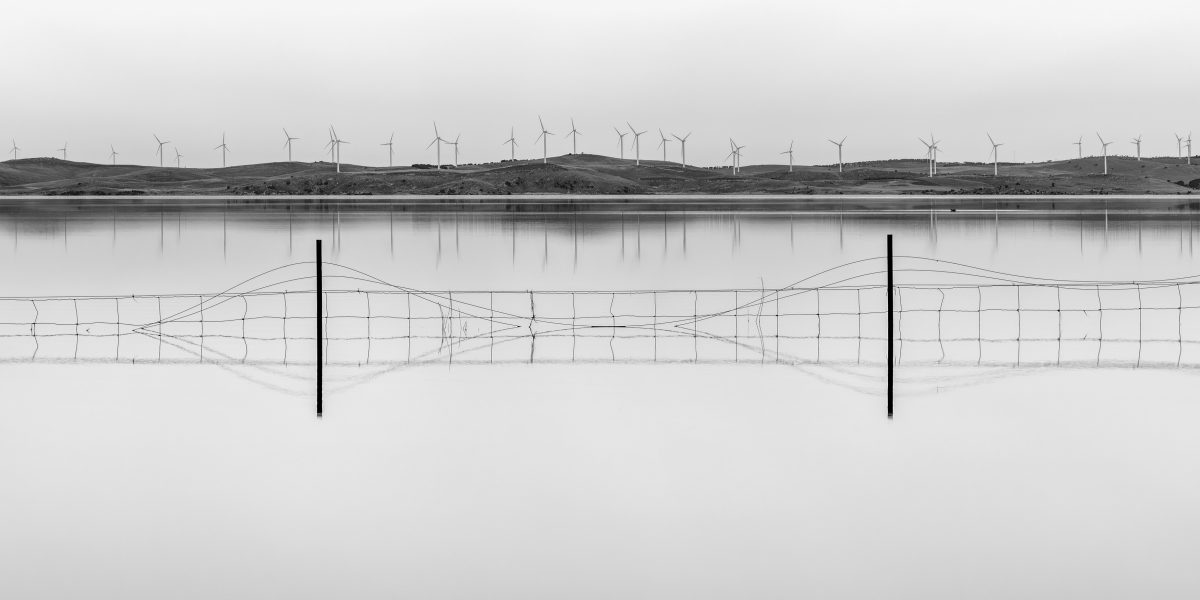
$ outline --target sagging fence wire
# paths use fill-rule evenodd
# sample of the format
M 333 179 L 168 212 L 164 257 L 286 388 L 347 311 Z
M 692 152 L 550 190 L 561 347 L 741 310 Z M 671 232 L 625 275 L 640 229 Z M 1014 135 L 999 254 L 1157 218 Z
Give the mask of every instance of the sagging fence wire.
M 324 262 L 325 365 L 531 362 L 746 362 L 792 364 L 876 365 L 886 363 L 887 295 L 883 257 L 868 257 L 831 267 L 783 286 L 676 289 L 574 290 L 420 289 L 396 284 L 347 265 Z M 1136 281 L 1059 279 L 1011 273 L 918 256 L 894 257 L 896 363 L 1050 366 L 1114 365 L 1200 367 L 1200 275 Z M 105 360 L 179 363 L 191 361 L 264 365 L 301 365 L 314 363 L 316 336 L 314 262 L 285 263 L 217 292 L 138 295 L 0 297 L 0 345 L 3 361 Z

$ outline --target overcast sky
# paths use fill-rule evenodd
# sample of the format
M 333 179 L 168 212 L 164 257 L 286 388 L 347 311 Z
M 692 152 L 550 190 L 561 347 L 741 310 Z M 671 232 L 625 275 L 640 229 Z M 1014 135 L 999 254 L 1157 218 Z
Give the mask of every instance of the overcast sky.
M 385 141 L 394 130 L 396 163 L 433 162 L 433 119 L 447 138 L 462 134 L 462 162 L 490 161 L 508 157 L 502 142 L 515 126 L 519 157 L 539 156 L 537 115 L 552 129 L 551 155 L 570 152 L 568 118 L 576 118 L 580 152 L 617 154 L 615 126 L 644 128 L 642 157 L 660 157 L 658 131 L 693 134 L 687 147 L 690 164 L 719 164 L 728 153 L 728 137 L 746 146 L 743 163 L 786 162 L 779 154 L 794 138 L 797 163 L 829 163 L 837 154 L 825 138 L 847 136 L 846 161 L 919 156 L 924 150 L 916 138 L 932 133 L 942 140 L 945 161 L 987 159 L 987 131 L 1003 143 L 1002 159 L 1028 161 L 1073 156 L 1077 137 L 1084 135 L 1085 152 L 1098 152 L 1097 131 L 1116 141 L 1111 153 L 1133 153 L 1130 137 L 1145 134 L 1144 155 L 1176 155 L 1175 133 L 1199 130 L 1193 41 L 1200 18 L 1200 4 L 1183 0 L 1016 0 L 984 2 L 958 0 L 748 1 L 607 0 L 602 2 L 460 0 L 418 2 L 347 0 L 317 2 L 89 0 L 15 3 L 5 8 L 6 31 L 0 39 L 0 139 L 14 138 L 24 156 L 50 156 L 68 140 L 72 160 L 107 162 L 111 143 L 125 163 L 156 164 L 154 133 L 184 154 L 185 166 L 220 166 L 220 134 L 227 132 L 231 163 L 285 160 L 282 127 L 296 135 L 295 160 L 320 160 L 330 123 L 345 141 L 343 161 L 370 165 L 387 164 Z

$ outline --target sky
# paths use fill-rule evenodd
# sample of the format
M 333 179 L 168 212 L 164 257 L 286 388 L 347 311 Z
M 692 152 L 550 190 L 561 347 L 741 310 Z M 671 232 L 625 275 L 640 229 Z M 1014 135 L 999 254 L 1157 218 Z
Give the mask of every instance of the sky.
M 322 160 L 330 124 L 345 141 L 343 162 L 387 165 L 386 140 L 395 132 L 395 164 L 434 163 L 433 121 L 447 139 L 461 135 L 460 162 L 487 162 L 509 157 L 503 142 L 514 127 L 518 158 L 540 157 L 538 116 L 551 132 L 549 154 L 570 153 L 570 118 L 577 124 L 579 152 L 618 155 L 615 127 L 643 129 L 641 157 L 662 159 L 659 130 L 689 137 L 688 164 L 715 165 L 725 162 L 731 137 L 744 147 L 743 164 L 787 163 L 783 152 L 793 140 L 797 164 L 829 164 L 837 151 L 826 139 L 846 137 L 845 161 L 917 157 L 925 151 L 917 137 L 936 136 L 945 161 L 985 161 L 989 154 L 988 132 L 1001 143 L 1001 160 L 1036 161 L 1073 157 L 1081 135 L 1085 153 L 1100 153 L 1097 131 L 1113 142 L 1111 154 L 1133 154 L 1132 137 L 1144 135 L 1143 155 L 1176 155 L 1175 134 L 1198 130 L 1192 45 L 1200 4 L 1173 0 L 1077 0 L 987 2 L 956 0 L 859 0 L 855 2 L 687 0 L 378 2 L 365 0 L 268 2 L 254 0 L 191 2 L 109 1 L 20 2 L 5 8 L 8 29 L 0 39 L 0 139 L 7 149 L 14 139 L 22 156 L 60 156 L 65 141 L 70 160 L 108 162 L 112 146 L 120 163 L 156 164 L 154 134 L 165 140 L 168 163 L 180 152 L 184 167 L 221 166 L 221 133 L 227 135 L 230 165 L 285 160 L 283 127 L 296 137 L 295 160 Z M 666 158 L 678 161 L 679 145 L 672 140 Z

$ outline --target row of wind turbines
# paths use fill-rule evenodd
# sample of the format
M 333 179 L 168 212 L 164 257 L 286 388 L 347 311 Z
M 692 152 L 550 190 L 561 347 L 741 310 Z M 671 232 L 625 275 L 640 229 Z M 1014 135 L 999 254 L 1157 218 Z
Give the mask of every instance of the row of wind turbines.
M 613 130 L 617 137 L 619 157 L 625 159 L 625 136 L 632 136 L 631 148 L 634 153 L 635 164 L 640 166 L 641 138 L 648 130 L 639 131 L 627 121 L 628 132 L 614 126 Z M 441 150 L 443 144 L 453 147 L 453 165 L 458 167 L 461 133 L 451 141 L 442 137 L 436 121 L 432 123 L 435 135 L 425 149 L 435 147 L 436 167 L 442 168 Z M 668 162 L 668 149 L 673 140 L 680 146 L 679 163 L 681 168 L 687 169 L 686 147 L 691 131 L 682 136 L 672 132 L 670 138 L 659 128 L 660 141 L 656 149 L 662 149 L 662 162 Z M 938 156 L 941 142 L 931 133 L 928 140 L 922 137 L 917 138 L 925 148 L 929 177 L 936 176 L 938 171 Z M 340 173 L 340 147 L 349 142 L 340 138 L 332 124 L 328 129 L 329 140 L 324 147 L 330 154 L 330 161 L 336 165 L 336 171 Z M 747 146 L 738 144 L 730 137 L 729 142 L 730 153 L 723 159 L 730 162 L 735 175 L 741 172 L 742 152 Z M 1192 150 L 1192 135 L 1189 131 L 1186 137 L 1176 134 L 1178 156 L 1191 164 Z M 544 163 L 548 162 L 548 138 L 557 134 L 546 128 L 543 118 L 538 116 L 540 132 L 534 143 L 542 142 Z M 993 162 L 993 176 L 999 176 L 999 149 L 1005 143 L 996 141 L 988 132 L 986 136 L 991 148 L 988 158 Z M 846 136 L 839 140 L 827 139 L 829 143 L 836 147 L 838 171 L 844 172 L 843 152 Z M 578 137 L 582 134 L 571 117 L 571 130 L 564 135 L 571 138 L 571 153 L 578 154 Z M 1097 132 L 1103 160 L 1103 174 L 1108 175 L 1107 153 L 1112 141 L 1107 141 Z M 165 166 L 165 147 L 170 141 L 164 141 L 155 134 L 156 155 L 160 160 L 160 167 Z M 289 163 L 293 160 L 293 142 L 302 139 L 291 135 L 284 127 L 283 131 Z M 226 141 L 226 134 L 222 132 L 221 143 L 212 149 L 221 151 L 222 167 L 227 166 L 227 154 L 231 151 Z M 510 158 L 514 160 L 518 144 L 513 127 L 508 138 L 502 144 L 510 147 Z M 388 148 L 388 167 L 394 166 L 394 131 L 386 142 L 379 144 Z M 778 154 L 788 156 L 788 172 L 794 171 L 794 139 L 786 149 Z M 1142 134 L 1129 141 L 1135 146 L 1137 160 L 1141 161 Z M 1084 139 L 1081 135 L 1076 142 L 1078 157 L 1083 158 Z M 19 158 L 20 149 L 14 139 L 10 151 L 14 159 Z M 174 147 L 176 167 L 181 167 L 183 155 Z M 119 154 L 111 144 L 109 157 L 114 165 Z M 68 145 L 65 141 L 63 147 L 57 149 L 66 161 L 68 156 Z

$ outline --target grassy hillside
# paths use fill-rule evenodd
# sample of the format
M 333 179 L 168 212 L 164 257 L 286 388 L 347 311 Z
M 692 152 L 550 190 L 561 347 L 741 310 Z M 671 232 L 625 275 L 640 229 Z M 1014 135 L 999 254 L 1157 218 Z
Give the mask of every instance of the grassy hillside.
M 927 163 L 922 159 L 878 161 L 848 165 L 842 174 L 833 166 L 799 166 L 790 174 L 783 165 L 750 165 L 734 176 L 729 168 L 681 167 L 674 163 L 643 161 L 639 167 L 630 160 L 584 154 L 554 157 L 548 161 L 512 161 L 438 169 L 426 166 L 385 168 L 344 165 L 339 175 L 330 163 L 283 162 L 207 169 L 88 164 L 45 157 L 0 162 L 0 194 L 88 195 L 129 194 L 515 194 L 537 193 L 592 194 L 724 194 L 728 193 L 815 194 L 1187 194 L 1200 190 L 1200 165 L 1186 165 L 1180 159 L 1109 157 L 1109 176 L 1103 176 L 1100 157 L 1038 163 L 1000 164 L 1000 177 L 992 177 L 992 165 L 976 163 L 941 163 L 937 177 L 927 177 Z

